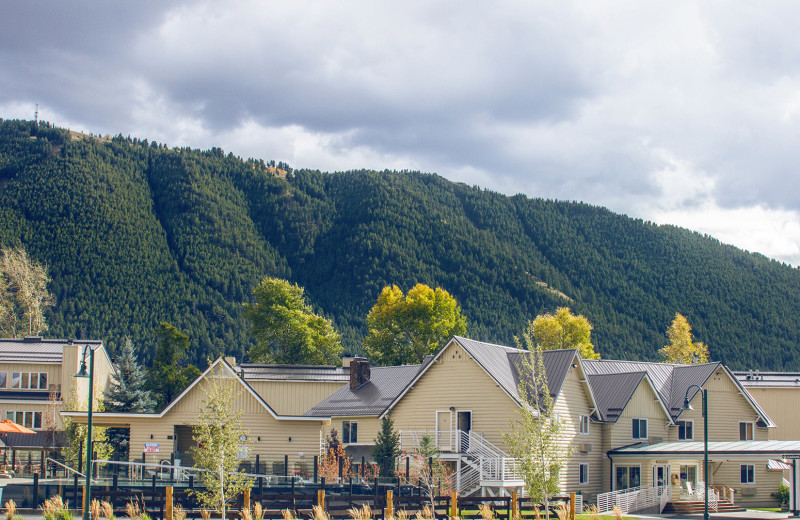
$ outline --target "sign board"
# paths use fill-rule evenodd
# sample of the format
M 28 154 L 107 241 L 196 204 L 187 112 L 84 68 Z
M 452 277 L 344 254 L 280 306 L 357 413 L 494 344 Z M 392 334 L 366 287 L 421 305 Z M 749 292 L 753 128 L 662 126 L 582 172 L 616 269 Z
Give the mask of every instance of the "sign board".
M 800 459 L 800 454 L 783 454 L 781 457 L 782 459 L 787 460 L 796 459 Z
M 158 453 L 160 452 L 159 443 L 145 443 L 144 446 L 144 453 Z

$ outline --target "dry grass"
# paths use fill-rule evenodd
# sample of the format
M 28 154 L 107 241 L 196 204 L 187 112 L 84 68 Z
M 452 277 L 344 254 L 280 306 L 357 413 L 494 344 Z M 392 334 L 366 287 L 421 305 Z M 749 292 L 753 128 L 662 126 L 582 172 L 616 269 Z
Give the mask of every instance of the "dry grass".
M 567 520 L 569 516 L 569 512 L 567 507 L 565 503 L 563 502 L 562 502 L 557 505 L 556 509 L 556 513 L 559 520 Z
M 14 520 L 14 519 L 16 515 L 16 505 L 14 501 L 15 500 L 10 500 L 5 503 L 6 512 L 6 516 L 7 520 Z
M 397 520 L 408 520 L 408 519 L 410 515 L 408 511 L 404 510 L 399 510 L 401 511 L 395 511 L 394 519 Z
M 482 520 L 494 520 L 496 515 L 494 510 L 490 506 L 486 504 L 479 504 L 479 510 Z
M 262 506 L 260 502 L 256 502 L 253 508 L 253 516 L 255 520 L 262 520 L 263 518 L 263 510 Z
M 585 508 L 584 507 L 584 512 L 583 514 L 587 516 L 592 520 L 599 520 L 600 518 L 600 514 L 598 510 L 596 505 L 592 504 Z
M 200 513 L 201 518 L 204 520 L 210 520 L 211 516 L 211 512 L 208 510 L 204 508 L 202 508 L 199 513 Z
M 421 511 L 416 512 L 416 520 L 434 520 L 434 515 L 432 509 L 426 505 Z
M 90 503 L 89 512 L 90 510 L 90 516 L 92 520 L 99 520 L 101 515 L 101 509 L 99 501 L 97 499 L 93 499 Z
M 173 520 L 185 520 L 187 516 L 187 512 L 184 510 L 180 504 L 173 506 Z
M 41 508 L 40 508 L 43 514 L 43 516 L 50 515 L 54 517 L 58 516 L 62 511 L 66 511 L 68 508 L 68 502 L 64 502 L 61 496 L 55 495 L 49 499 L 45 500 Z
M 129 501 L 125 507 L 126 515 L 132 520 L 138 520 L 141 516 L 143 514 L 138 501 Z
M 110 520 L 114 519 L 115 517 L 113 510 L 113 507 L 111 503 L 107 501 L 102 501 L 100 504 L 101 515 L 106 518 Z
M 312 508 L 312 520 L 331 520 L 327 513 L 323 507 L 319 505 L 314 505 Z
M 243 520 L 252 520 L 252 515 L 249 509 L 244 509 L 240 511 L 240 516 L 241 516 Z
M 621 510 L 615 505 L 613 507 L 613 512 L 616 519 L 617 520 L 622 520 L 623 518 L 623 514 Z
M 354 520 L 371 520 L 373 515 L 371 507 L 367 504 L 363 504 L 361 508 L 357 508 L 353 507 L 347 510 L 350 517 Z
M 281 511 L 281 512 L 283 520 L 295 520 L 295 517 L 292 511 L 288 509 L 285 509 Z

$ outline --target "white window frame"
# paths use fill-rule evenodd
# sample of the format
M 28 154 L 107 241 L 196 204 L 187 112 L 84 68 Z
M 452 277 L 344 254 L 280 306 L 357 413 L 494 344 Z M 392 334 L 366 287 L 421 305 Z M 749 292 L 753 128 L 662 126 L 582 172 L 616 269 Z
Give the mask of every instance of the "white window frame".
M 589 416 L 585 414 L 579 414 L 579 435 L 589 435 Z
M 43 412 L 39 411 L 29 411 L 7 410 L 5 413 L 5 418 L 23 426 L 36 430 L 41 430 L 43 427 Z M 36 426 L 37 420 L 36 421 L 38 415 L 38 422 L 39 426 Z
M 642 484 L 642 477 L 641 464 L 634 463 L 632 464 L 613 464 L 613 477 L 612 486 L 614 491 L 618 490 L 616 486 L 617 482 L 617 469 L 623 467 L 629 468 L 628 472 L 628 479 L 630 483 L 630 468 L 637 468 L 639 471 L 639 488 Z M 630 487 L 624 489 L 631 489 Z
M 11 389 L 22 390 L 47 390 L 48 376 L 47 372 L 21 372 L 13 371 L 11 379 Z M 43 387 L 40 384 L 42 374 L 45 378 Z M 27 380 L 27 384 L 23 384 L 23 380 Z M 35 386 L 31 383 L 35 380 Z
M 579 463 L 579 484 L 583 485 L 589 483 L 590 476 L 589 469 L 589 463 Z
M 342 420 L 342 442 L 345 444 L 358 444 L 358 422 L 350 420 Z M 353 439 L 353 426 L 355 426 L 355 439 Z M 344 437 L 346 433 L 347 437 Z
M 752 421 L 741 421 L 737 424 L 739 424 L 739 437 L 740 441 L 750 441 L 754 440 L 755 427 L 755 423 Z M 744 435 L 745 438 L 742 438 L 742 432 L 743 434 L 742 427 L 745 424 Z M 748 433 L 750 438 L 746 438 Z
M 751 485 L 756 483 L 756 479 L 755 464 L 740 464 L 740 483 L 744 485 Z M 742 473 L 745 467 L 747 472 L 748 481 L 744 481 L 742 478 Z M 750 473 L 752 473 L 752 480 L 749 481 Z
M 649 437 L 649 426 L 647 418 L 632 418 L 632 439 L 637 440 L 647 440 Z M 644 423 L 645 436 L 641 436 L 641 425 L 643 421 Z M 636 424 L 636 421 L 639 421 L 639 427 L 634 435 L 634 424 Z
M 685 441 L 694 441 L 694 420 L 688 419 L 690 420 L 681 420 L 677 421 L 678 425 L 678 440 Z M 691 425 L 690 430 L 691 428 L 691 436 L 686 436 L 686 425 Z M 684 430 L 684 436 L 685 437 L 681 438 L 681 429 L 682 425 Z
M 0 374 L 2 374 L 2 378 L 0 381 L 0 389 L 6 389 L 10 383 L 8 373 L 7 371 L 0 371 Z

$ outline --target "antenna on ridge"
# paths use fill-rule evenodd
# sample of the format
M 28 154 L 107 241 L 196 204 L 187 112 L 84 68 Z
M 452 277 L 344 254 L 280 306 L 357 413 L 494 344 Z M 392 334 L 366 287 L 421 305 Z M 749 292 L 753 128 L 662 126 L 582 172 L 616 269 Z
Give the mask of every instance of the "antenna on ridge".
M 38 103 L 36 104 L 35 117 L 35 122 L 38 126 Z

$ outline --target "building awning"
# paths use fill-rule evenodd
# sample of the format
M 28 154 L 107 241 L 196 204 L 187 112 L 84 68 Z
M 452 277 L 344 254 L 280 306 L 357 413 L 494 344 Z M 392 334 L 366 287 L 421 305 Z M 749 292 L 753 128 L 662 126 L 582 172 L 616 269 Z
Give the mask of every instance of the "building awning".
M 9 448 L 20 449 L 27 449 L 31 450 L 60 448 L 68 446 L 68 440 L 63 431 L 38 431 L 34 434 L 11 433 L 3 434 L 1 438 L 5 446 Z
M 746 457 L 753 458 L 782 459 L 792 456 L 800 457 L 800 441 L 734 441 L 730 442 L 708 442 L 709 457 L 721 458 L 732 457 Z M 638 443 L 614 449 L 608 452 L 611 457 L 665 458 L 670 456 L 686 458 L 690 456 L 700 458 L 704 457 L 704 443 L 699 441 L 680 442 Z
M 767 462 L 767 470 L 781 470 L 779 471 L 787 470 L 791 470 L 792 466 L 782 461 L 773 459 L 769 459 Z

